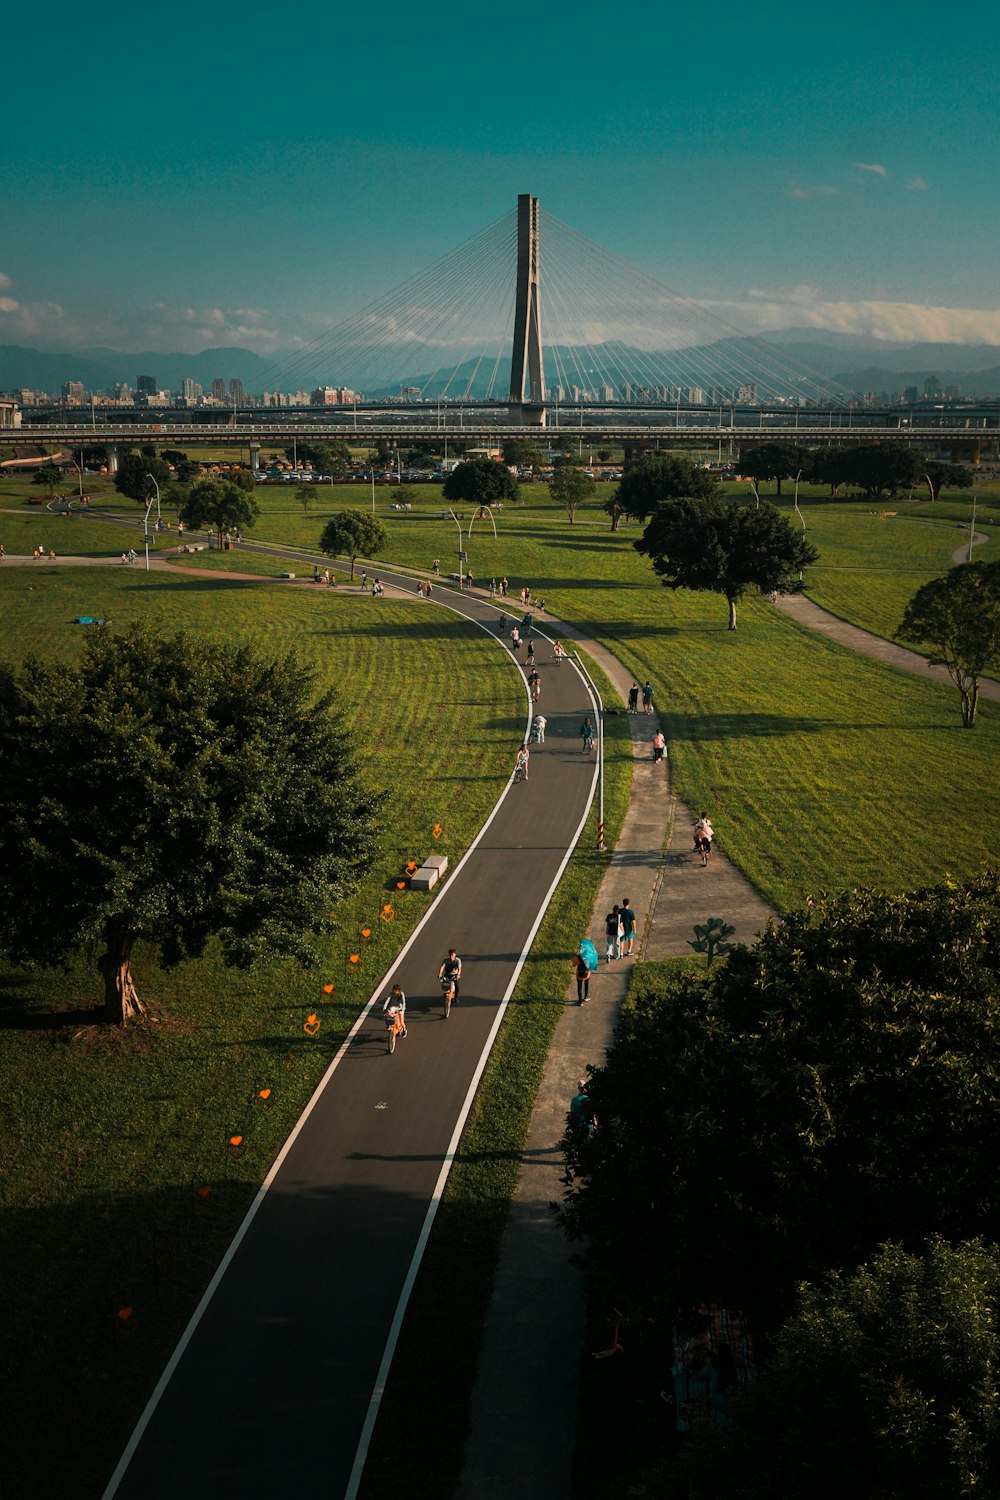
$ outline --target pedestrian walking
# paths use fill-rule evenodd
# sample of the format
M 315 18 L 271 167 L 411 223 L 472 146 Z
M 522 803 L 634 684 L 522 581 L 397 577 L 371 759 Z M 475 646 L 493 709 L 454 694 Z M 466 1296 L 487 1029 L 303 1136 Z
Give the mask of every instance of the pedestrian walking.
M 496 596 L 497 590 L 497 581 L 495 577 L 491 579 L 490 590 L 490 598 L 492 599 Z
M 519 651 L 521 642 L 518 627 L 514 626 L 511 631 L 511 646 L 516 655 Z
M 366 570 L 363 570 L 361 576 L 360 583 L 361 591 L 365 593 L 367 586 L 367 574 Z
M 581 1006 L 589 1000 L 589 989 L 590 969 L 583 955 L 578 953 L 573 959 L 571 964 L 577 984 L 578 1002 Z
M 605 918 L 606 930 L 606 963 L 621 957 L 621 946 L 623 931 L 619 908 L 616 903 Z
M 531 701 L 537 703 L 540 696 L 540 677 L 536 670 L 532 670 L 527 679 Z
M 654 736 L 652 741 L 653 755 L 654 762 L 659 762 L 664 758 L 666 743 L 662 730 L 658 730 Z
M 526 664 L 534 666 L 534 644 L 530 637 L 527 644 L 526 659 Z
M 500 592 L 502 597 L 507 598 L 508 590 L 509 585 L 507 576 L 505 574 L 500 581 Z
M 636 923 L 635 913 L 631 906 L 629 898 L 624 898 L 619 913 L 622 930 L 622 937 L 624 945 L 625 956 L 632 956 L 635 935 Z
M 543 714 L 536 714 L 533 719 L 532 724 L 532 737 L 535 742 L 539 744 L 543 744 L 545 739 L 545 731 L 547 724 L 547 720 Z
M 633 681 L 629 690 L 628 697 L 628 712 L 633 715 L 637 712 L 639 693 L 639 687 L 636 681 Z
M 505 614 L 501 613 L 498 626 L 498 635 L 502 637 L 506 635 L 508 620 L 507 616 Z
M 432 566 L 434 575 L 439 577 L 440 573 L 440 562 L 438 558 L 434 558 Z
M 466 584 L 469 588 L 473 588 L 473 573 L 471 568 L 468 568 L 466 574 Z
M 653 714 L 653 687 L 647 678 L 642 691 L 642 699 L 644 711 L 647 715 Z

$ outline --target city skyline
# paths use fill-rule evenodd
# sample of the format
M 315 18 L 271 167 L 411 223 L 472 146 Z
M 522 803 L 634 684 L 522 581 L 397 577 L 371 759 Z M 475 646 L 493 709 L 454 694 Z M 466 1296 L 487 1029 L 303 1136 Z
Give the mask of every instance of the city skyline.
M 191 54 L 165 39 L 160 18 L 111 5 L 99 31 L 78 14 L 46 40 L 46 97 L 26 69 L 5 79 L 0 248 L 0 341 L 47 349 L 196 350 L 236 344 L 266 356 L 300 347 L 498 218 L 522 191 L 581 233 L 750 333 L 789 326 L 862 334 L 881 340 L 1000 343 L 1000 304 L 995 275 L 1000 175 L 993 145 L 997 93 L 988 54 L 975 43 L 990 12 L 975 3 L 952 30 L 923 2 L 894 16 L 849 4 L 821 26 L 774 6 L 751 12 L 724 2 L 713 9 L 710 33 L 695 18 L 640 4 L 615 31 L 602 10 L 533 16 L 522 38 L 498 32 L 496 22 L 447 4 L 431 18 L 392 4 L 382 9 L 377 37 L 357 15 L 322 16 L 311 23 L 307 57 L 292 30 L 263 51 L 241 15 L 200 15 Z M 32 24 L 20 14 L 7 23 L 13 51 L 36 44 Z M 73 128 L 51 97 L 81 99 Z

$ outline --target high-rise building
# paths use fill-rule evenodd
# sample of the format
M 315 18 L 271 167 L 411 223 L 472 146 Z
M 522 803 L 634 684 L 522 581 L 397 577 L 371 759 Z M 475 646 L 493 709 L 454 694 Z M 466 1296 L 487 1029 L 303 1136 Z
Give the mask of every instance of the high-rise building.
M 158 387 L 157 380 L 154 375 L 146 375 L 140 374 L 137 378 L 137 394 L 141 397 L 148 397 L 156 395 Z
M 242 380 L 233 377 L 229 382 L 229 393 L 230 403 L 235 406 L 243 405 L 244 400 L 244 392 Z
M 78 405 L 83 404 L 85 397 L 84 386 L 82 382 L 76 381 L 68 381 L 63 384 L 62 390 L 63 398 L 70 404 Z
M 226 397 L 226 387 L 224 379 L 218 378 L 212 380 L 211 393 L 212 399 L 221 403 L 225 403 Z

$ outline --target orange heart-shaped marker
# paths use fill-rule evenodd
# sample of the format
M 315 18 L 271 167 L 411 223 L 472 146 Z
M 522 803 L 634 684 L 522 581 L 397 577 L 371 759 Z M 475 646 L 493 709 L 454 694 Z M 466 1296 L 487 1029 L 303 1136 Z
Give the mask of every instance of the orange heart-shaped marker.
M 418 866 L 416 861 L 411 859 L 407 863 L 405 867 L 407 875 L 411 875 L 416 872 Z
M 259 1098 L 263 1100 L 270 1098 L 272 1092 L 270 1088 L 259 1090 Z
M 348 962 L 353 966 L 357 966 L 360 962 L 360 954 L 354 953 L 349 955 Z
M 406 881 L 397 881 L 396 886 L 397 890 L 404 890 L 406 885 Z
M 314 1036 L 320 1031 L 321 1023 L 315 1014 L 312 1014 L 303 1025 L 303 1030 L 311 1036 Z
M 211 1187 L 207 1185 L 204 1185 L 197 1188 L 197 1196 L 203 1200 L 208 1198 L 212 1191 Z
M 232 1147 L 236 1148 L 240 1146 L 244 1139 L 242 1135 L 236 1135 L 230 1138 L 229 1143 Z
M 394 915 L 394 911 L 390 904 L 383 906 L 380 916 L 382 920 L 387 923 L 392 922 Z
M 131 1317 L 133 1313 L 133 1306 L 128 1306 L 118 1309 L 117 1314 L 118 1319 L 123 1323 L 127 1322 Z
M 372 934 L 371 928 L 365 928 L 361 929 L 361 935 L 364 940 L 369 940 Z
M 333 993 L 335 987 L 333 983 L 328 983 L 323 986 L 323 993 L 329 995 Z
M 436 839 L 440 838 L 443 832 L 442 826 L 438 822 L 432 831 L 432 836 Z

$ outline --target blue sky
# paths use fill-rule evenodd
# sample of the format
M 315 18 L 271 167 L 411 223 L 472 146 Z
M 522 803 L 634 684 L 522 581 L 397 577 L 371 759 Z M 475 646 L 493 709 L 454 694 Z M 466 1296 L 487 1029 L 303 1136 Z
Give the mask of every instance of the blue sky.
M 995 9 L 975 2 L 952 12 L 938 5 L 734 6 L 543 7 L 529 34 L 515 29 L 527 9 L 492 8 L 447 4 L 277 9 L 230 5 L 176 13 L 162 8 L 57 6 L 46 25 L 24 8 L 4 20 L 7 56 L 36 57 L 38 66 L 6 69 L 0 99 L 0 343 L 194 351 L 208 345 L 241 344 L 264 353 L 291 347 L 334 324 L 512 208 L 517 192 L 537 193 L 545 211 L 744 328 L 805 325 L 899 337 L 1000 343 L 1000 183 Z

